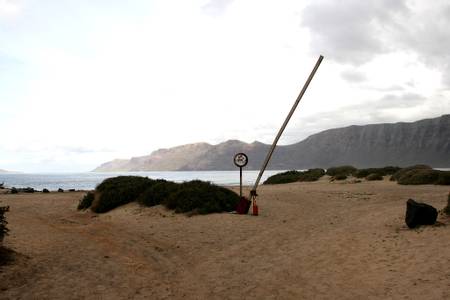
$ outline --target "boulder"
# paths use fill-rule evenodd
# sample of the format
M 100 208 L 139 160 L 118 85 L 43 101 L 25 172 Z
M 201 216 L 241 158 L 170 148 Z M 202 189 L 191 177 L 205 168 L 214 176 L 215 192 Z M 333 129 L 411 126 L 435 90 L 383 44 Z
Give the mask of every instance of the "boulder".
M 64 191 L 61 187 L 60 189 L 59 187 L 58 192 L 64 192 Z
M 413 228 L 417 227 L 421 225 L 433 225 L 436 221 L 438 213 L 436 209 L 432 206 L 425 203 L 417 202 L 410 198 L 407 202 L 407 206 L 405 220 L 406 223 L 409 228 Z
M 10 191 L 11 194 L 17 194 L 18 192 L 18 190 L 14 187 L 12 187 Z
M 20 189 L 21 192 L 29 193 L 33 193 L 35 192 L 34 188 L 28 187 Z
M 45 188 L 44 188 L 42 192 L 45 193 L 49 193 L 49 190 Z

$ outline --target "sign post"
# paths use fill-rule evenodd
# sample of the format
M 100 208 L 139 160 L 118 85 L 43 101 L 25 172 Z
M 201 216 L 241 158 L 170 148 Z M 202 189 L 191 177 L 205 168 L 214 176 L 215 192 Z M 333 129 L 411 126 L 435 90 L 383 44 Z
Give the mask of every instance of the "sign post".
M 240 196 L 242 199 L 242 168 L 247 165 L 248 161 L 248 158 L 246 154 L 242 153 L 237 153 L 234 157 L 233 161 L 236 166 L 239 167 L 240 171 Z

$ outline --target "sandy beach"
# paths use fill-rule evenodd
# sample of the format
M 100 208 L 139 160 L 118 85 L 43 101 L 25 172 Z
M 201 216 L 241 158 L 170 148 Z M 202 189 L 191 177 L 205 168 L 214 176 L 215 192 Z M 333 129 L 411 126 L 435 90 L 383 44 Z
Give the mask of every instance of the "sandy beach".
M 258 200 L 260 216 L 244 216 L 227 213 L 190 217 L 168 211 L 161 206 L 145 208 L 133 203 L 101 215 L 77 211 L 76 207 L 83 193 L 77 192 L 67 193 L 0 195 L 0 205 L 10 205 L 10 211 L 6 214 L 11 234 L 5 238 L 4 245 L 17 252 L 14 262 L 0 268 L 0 299 L 450 299 L 450 218 L 439 213 L 437 225 L 410 230 L 404 223 L 406 200 L 411 198 L 431 204 L 440 210 L 446 205 L 449 187 L 429 185 L 417 186 L 402 186 L 390 181 L 353 183 L 330 182 L 324 178 L 315 183 L 298 183 L 260 187 Z

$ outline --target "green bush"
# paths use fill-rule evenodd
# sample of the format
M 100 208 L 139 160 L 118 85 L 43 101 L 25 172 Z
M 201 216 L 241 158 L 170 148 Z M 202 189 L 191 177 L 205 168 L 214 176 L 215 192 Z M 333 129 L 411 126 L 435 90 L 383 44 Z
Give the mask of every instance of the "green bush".
M 319 180 L 321 177 L 325 175 L 325 170 L 320 168 L 316 168 L 314 169 L 310 169 L 304 172 L 302 172 L 298 181 L 304 181 L 308 182 L 315 181 Z
M 410 185 L 431 184 L 435 184 L 437 181 L 439 177 L 439 171 L 431 169 L 414 169 L 406 172 L 397 180 L 398 183 L 404 185 Z
M 366 178 L 368 181 L 383 180 L 383 176 L 381 174 L 377 173 L 372 173 L 367 176 L 366 177 Z
M 293 170 L 281 173 L 276 174 L 269 177 L 263 184 L 278 184 L 295 182 L 299 181 L 303 182 L 303 181 L 307 182 L 316 181 L 322 177 L 325 173 L 324 169 L 317 168 L 315 169 L 310 169 L 304 172 Z
M 392 175 L 390 180 L 394 181 L 398 181 L 399 179 L 405 175 L 410 171 L 417 170 L 431 170 L 433 169 L 429 166 L 425 165 L 413 165 L 415 166 L 411 166 L 403 168 L 399 170 Z
M 0 207 L 0 245 L 1 247 L 4 238 L 8 233 L 9 229 L 7 227 L 8 222 L 6 221 L 5 212 L 9 211 L 9 206 L 3 207 L 4 206 Z
M 134 176 L 117 176 L 119 177 L 109 178 L 103 181 L 96 189 L 95 198 L 91 206 L 92 210 L 97 213 L 103 213 L 111 210 L 117 207 L 133 201 L 137 199 L 139 195 L 156 182 L 156 181 L 146 177 Z
M 332 167 L 327 169 L 326 174 L 327 175 L 334 177 L 335 177 L 338 175 L 343 175 L 347 176 L 355 174 L 357 170 L 355 167 L 351 166 L 340 166 L 336 167 Z
M 332 180 L 343 180 L 347 179 L 348 176 L 344 174 L 338 174 L 334 176 L 333 175 Z
M 94 202 L 95 197 L 95 193 L 92 191 L 90 191 L 80 200 L 77 209 L 80 210 L 85 210 L 91 207 L 93 200 Z
M 96 213 L 103 213 L 119 206 L 133 201 L 137 201 L 141 204 L 147 206 L 153 206 L 159 204 L 164 204 L 168 209 L 173 209 L 177 212 L 187 212 L 204 214 L 209 213 L 227 211 L 233 211 L 240 199 L 238 195 L 232 191 L 226 188 L 214 185 L 210 183 L 197 180 L 180 184 L 163 180 L 153 180 L 148 178 L 136 176 L 118 176 L 120 177 L 110 178 L 105 180 L 96 188 L 95 192 L 88 192 L 79 202 L 78 209 L 85 209 L 89 207 Z
M 364 178 L 371 174 L 378 174 L 382 176 L 391 175 L 395 173 L 401 169 L 400 167 L 388 166 L 387 167 L 379 168 L 374 168 L 358 169 L 355 174 L 353 174 L 355 177 L 360 178 Z
M 210 183 L 197 180 L 186 182 L 179 185 L 179 188 L 175 189 L 173 193 L 170 193 L 167 199 L 162 202 L 168 209 L 175 209 L 175 212 L 179 213 L 183 213 L 187 212 L 203 214 L 227 211 L 233 211 L 240 199 L 238 195 L 232 191 L 223 187 L 217 186 Z
M 179 188 L 180 184 L 164 180 L 157 180 L 155 184 L 146 189 L 137 199 L 139 203 L 145 206 L 152 206 L 159 205 L 169 197 L 169 195 L 173 193 Z
M 404 168 L 398 171 L 393 175 L 391 176 L 391 180 L 396 181 L 400 184 L 409 185 L 431 184 L 446 185 L 450 185 L 450 171 L 443 171 L 435 170 L 428 166 L 424 165 L 416 165 L 410 167 Z
M 445 210 L 443 210 L 445 214 L 450 215 L 450 192 L 449 192 L 447 200 L 447 206 L 443 209 Z
M 443 185 L 450 185 L 450 171 L 440 171 L 439 174 L 439 176 L 436 183 L 434 184 Z
M 292 171 L 288 171 L 281 173 L 276 174 L 271 176 L 265 180 L 263 184 L 276 184 L 289 183 L 298 181 L 301 172 L 294 170 L 290 170 Z

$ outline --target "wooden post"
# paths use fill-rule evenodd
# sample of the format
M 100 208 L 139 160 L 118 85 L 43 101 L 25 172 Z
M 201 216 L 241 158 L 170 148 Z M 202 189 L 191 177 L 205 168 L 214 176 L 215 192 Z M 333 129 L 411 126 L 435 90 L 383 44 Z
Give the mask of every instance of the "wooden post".
M 258 176 L 252 189 L 250 195 L 250 199 L 256 197 L 256 190 L 259 184 L 261 178 L 270 160 L 278 141 L 292 116 L 310 83 L 313 78 L 323 59 L 323 55 L 320 55 L 312 71 L 304 85 L 302 89 L 290 111 L 273 142 L 273 143 L 263 163 Z

